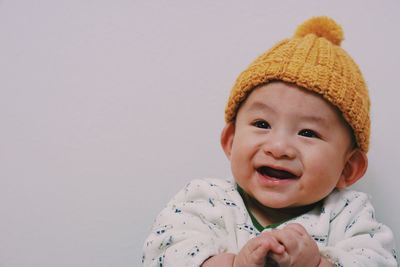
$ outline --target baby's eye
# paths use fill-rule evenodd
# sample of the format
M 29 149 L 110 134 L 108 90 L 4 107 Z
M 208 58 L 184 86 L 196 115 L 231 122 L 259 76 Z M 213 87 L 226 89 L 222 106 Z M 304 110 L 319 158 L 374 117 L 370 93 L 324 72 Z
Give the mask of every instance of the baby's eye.
M 320 137 L 315 131 L 308 129 L 304 129 L 302 130 L 301 130 L 298 134 L 305 137 L 314 138 L 320 138 Z
M 266 129 L 270 129 L 271 127 L 268 122 L 267 122 L 263 120 L 258 120 L 254 122 L 253 125 L 258 128 Z

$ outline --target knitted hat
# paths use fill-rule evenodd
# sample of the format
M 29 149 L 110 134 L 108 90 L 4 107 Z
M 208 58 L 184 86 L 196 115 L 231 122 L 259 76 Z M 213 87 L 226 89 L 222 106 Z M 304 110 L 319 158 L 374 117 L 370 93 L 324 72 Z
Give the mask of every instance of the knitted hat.
M 340 46 L 343 36 L 342 28 L 333 20 L 327 17 L 313 17 L 300 25 L 292 38 L 283 40 L 259 57 L 245 70 L 238 77 L 230 95 L 225 111 L 225 121 L 229 123 L 234 121 L 240 105 L 254 88 L 273 80 L 279 80 L 291 83 L 320 95 L 339 109 L 346 120 L 353 130 L 358 147 L 365 152 L 368 152 L 370 131 L 370 119 L 369 115 L 370 101 L 367 87 L 358 66 L 352 59 Z

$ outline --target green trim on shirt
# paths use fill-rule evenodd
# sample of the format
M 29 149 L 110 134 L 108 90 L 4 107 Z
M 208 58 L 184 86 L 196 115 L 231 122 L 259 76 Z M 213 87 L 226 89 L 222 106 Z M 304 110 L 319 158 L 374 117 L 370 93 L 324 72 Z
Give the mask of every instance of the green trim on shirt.
M 262 226 L 251 212 L 246 203 L 245 198 L 247 194 L 244 191 L 237 183 L 236 186 L 236 187 L 238 191 L 244 202 L 246 209 L 247 210 L 249 214 L 254 227 L 260 232 L 264 231 L 266 229 L 274 229 L 280 225 L 286 222 L 286 221 L 281 222 L 272 224 L 266 226 Z

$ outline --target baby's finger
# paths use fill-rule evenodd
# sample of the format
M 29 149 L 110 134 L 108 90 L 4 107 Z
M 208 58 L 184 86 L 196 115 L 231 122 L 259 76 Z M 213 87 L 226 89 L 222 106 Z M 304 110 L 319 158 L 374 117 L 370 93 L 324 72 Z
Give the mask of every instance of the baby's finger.
M 247 249 L 243 248 L 249 252 L 245 253 L 249 256 L 247 256 L 250 261 L 251 262 L 255 262 L 258 264 L 263 264 L 268 253 L 273 252 L 277 254 L 283 253 L 284 249 L 284 247 L 272 236 L 267 233 L 262 233 L 261 235 L 249 241 L 247 245 L 246 244 Z
M 270 251 L 273 243 L 278 243 L 272 236 L 264 235 L 259 236 L 248 241 L 248 242 L 240 251 L 238 255 L 237 260 L 241 262 L 243 266 L 247 266 L 250 263 L 254 264 L 258 266 L 263 266 L 267 255 Z
M 281 244 L 285 247 L 285 249 L 289 254 L 297 245 L 297 243 L 299 239 L 299 234 L 296 230 L 289 228 L 283 228 L 285 229 L 280 229 L 271 231 L 271 235 Z
M 259 238 L 261 243 L 260 244 L 265 250 L 270 251 L 274 253 L 280 254 L 284 252 L 285 251 L 285 247 L 280 243 L 279 243 L 277 239 L 268 232 L 264 232 L 260 234 Z
M 307 235 L 307 232 L 305 228 L 301 225 L 297 223 L 291 223 L 284 227 L 284 229 L 290 229 L 294 231 L 300 235 L 301 236 L 305 235 L 306 233 Z

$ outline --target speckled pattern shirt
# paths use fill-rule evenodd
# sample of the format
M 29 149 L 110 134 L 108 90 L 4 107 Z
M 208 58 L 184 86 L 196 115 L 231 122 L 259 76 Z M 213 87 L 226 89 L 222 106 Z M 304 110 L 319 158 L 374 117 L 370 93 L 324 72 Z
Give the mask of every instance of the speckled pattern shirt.
M 258 235 L 259 231 L 253 226 L 251 218 L 237 189 L 235 183 L 226 180 L 208 178 L 194 180 L 185 186 L 167 205 L 156 218 L 150 234 L 145 242 L 142 260 L 144 266 L 199 266 L 209 257 L 225 252 L 236 253 L 252 238 Z M 321 254 L 336 266 L 398 266 L 394 244 L 394 236 L 389 228 L 375 220 L 374 209 L 365 193 L 348 190 L 335 190 L 325 199 L 321 205 L 306 213 L 277 226 L 278 230 L 289 223 L 299 223 L 305 228 L 318 245 Z

